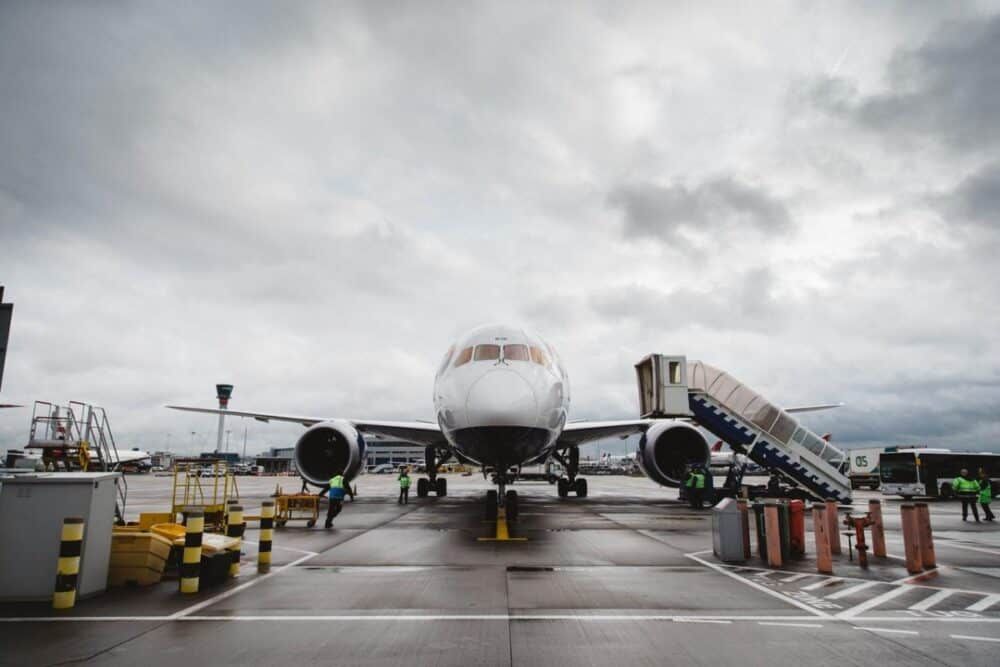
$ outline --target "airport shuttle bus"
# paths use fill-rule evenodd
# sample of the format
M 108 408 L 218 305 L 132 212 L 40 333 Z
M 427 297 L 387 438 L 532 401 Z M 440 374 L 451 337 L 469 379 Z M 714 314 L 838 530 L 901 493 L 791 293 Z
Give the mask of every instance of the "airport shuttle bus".
M 1000 479 L 1000 455 L 986 452 L 955 452 L 943 449 L 907 449 L 882 454 L 880 460 L 881 487 L 883 495 L 899 495 L 906 499 L 919 496 L 949 498 L 953 496 L 952 482 L 963 468 L 968 469 L 971 477 L 976 478 L 980 469 L 985 469 L 991 478 L 995 495 Z

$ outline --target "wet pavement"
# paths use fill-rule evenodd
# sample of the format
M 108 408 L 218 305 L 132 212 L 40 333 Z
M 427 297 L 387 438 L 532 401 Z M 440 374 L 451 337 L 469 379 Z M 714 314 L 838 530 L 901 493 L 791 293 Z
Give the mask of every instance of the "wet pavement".
M 257 524 L 248 526 L 241 576 L 225 585 L 182 598 L 174 580 L 148 589 L 118 589 L 78 603 L 72 612 L 56 615 L 43 604 L 0 604 L 0 664 L 56 664 L 73 661 L 97 664 L 275 664 L 293 662 L 357 665 L 578 665 L 637 664 L 772 665 L 807 661 L 810 665 L 903 664 L 995 665 L 1000 651 L 1000 526 L 962 522 L 955 504 L 930 503 L 939 568 L 914 578 L 906 573 L 901 558 L 898 501 L 884 503 L 890 559 L 875 559 L 867 572 L 843 555 L 835 560 L 835 576 L 816 575 L 809 532 L 806 557 L 774 571 L 755 559 L 742 564 L 721 564 L 711 553 L 711 515 L 676 502 L 676 492 L 639 478 L 591 477 L 589 499 L 558 499 L 554 487 L 544 483 L 520 484 L 522 516 L 509 530 L 526 542 L 478 542 L 496 527 L 481 520 L 482 477 L 449 476 L 449 496 L 396 504 L 392 476 L 362 477 L 357 502 L 348 503 L 331 531 L 296 523 L 275 532 L 273 572 L 263 577 L 255 572 Z M 129 477 L 129 513 L 164 511 L 170 494 L 170 478 Z M 289 492 L 299 486 L 294 478 L 240 478 L 242 505 L 252 514 L 278 481 Z M 858 492 L 856 508 L 863 510 L 873 493 Z

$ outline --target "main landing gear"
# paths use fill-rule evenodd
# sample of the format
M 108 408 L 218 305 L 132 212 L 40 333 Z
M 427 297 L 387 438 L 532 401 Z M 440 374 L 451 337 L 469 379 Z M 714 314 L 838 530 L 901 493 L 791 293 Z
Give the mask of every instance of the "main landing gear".
M 586 479 L 577 477 L 579 469 L 579 451 L 577 447 L 573 447 L 568 449 L 565 456 L 560 454 L 553 454 L 553 457 L 566 468 L 567 477 L 561 478 L 557 481 L 557 491 L 560 498 L 567 498 L 570 492 L 575 493 L 578 498 L 585 498 L 588 494 L 588 487 Z
M 486 494 L 484 507 L 485 511 L 485 521 L 496 521 L 501 507 L 505 509 L 505 516 L 508 521 L 517 521 L 519 514 L 519 503 L 517 491 L 506 489 L 507 484 L 512 481 L 507 474 L 498 472 L 494 474 L 494 481 L 498 486 L 498 490 L 489 490 Z
M 422 498 L 427 497 L 432 490 L 439 497 L 445 497 L 447 494 L 447 482 L 446 478 L 437 478 L 437 468 L 439 464 L 444 462 L 446 459 L 437 460 L 437 453 L 435 447 L 427 447 L 425 450 L 425 464 L 428 475 L 428 478 L 419 478 L 417 481 L 417 497 Z

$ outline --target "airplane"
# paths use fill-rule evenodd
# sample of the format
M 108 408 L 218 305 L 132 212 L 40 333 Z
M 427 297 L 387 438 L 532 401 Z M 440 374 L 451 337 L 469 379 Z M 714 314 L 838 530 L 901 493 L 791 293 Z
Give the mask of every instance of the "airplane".
M 587 479 L 579 477 L 579 446 L 594 440 L 641 434 L 637 462 L 646 475 L 662 486 L 679 487 L 691 463 L 709 464 L 710 448 L 703 434 L 687 420 L 641 419 L 611 421 L 569 421 L 570 393 L 568 376 L 554 348 L 538 335 L 513 325 L 495 324 L 477 327 L 460 337 L 448 350 L 437 369 L 433 393 L 437 423 L 421 421 L 388 421 L 302 416 L 170 405 L 170 409 L 217 415 L 223 414 L 265 421 L 297 422 L 308 428 L 295 444 L 294 459 L 303 481 L 324 488 L 335 474 L 342 474 L 349 482 L 361 469 L 365 460 L 366 436 L 392 438 L 425 445 L 427 478 L 417 479 L 417 495 L 424 498 L 432 491 L 439 497 L 447 495 L 447 480 L 437 475 L 439 465 L 454 457 L 461 462 L 479 464 L 497 487 L 486 492 L 485 518 L 495 519 L 501 506 L 510 520 L 518 517 L 518 492 L 506 488 L 515 481 L 521 466 L 542 463 L 551 457 L 562 465 L 567 475 L 557 481 L 558 496 L 565 498 L 571 493 L 582 499 L 588 495 Z M 797 408 L 797 412 L 829 407 Z

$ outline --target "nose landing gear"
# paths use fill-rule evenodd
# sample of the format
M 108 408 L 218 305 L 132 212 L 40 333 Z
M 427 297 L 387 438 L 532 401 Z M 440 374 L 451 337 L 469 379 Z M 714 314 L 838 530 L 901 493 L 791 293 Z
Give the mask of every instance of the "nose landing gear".
M 512 481 L 505 475 L 497 472 L 494 476 L 494 481 L 498 486 L 498 490 L 489 490 L 486 494 L 484 507 L 486 521 L 493 521 L 497 520 L 499 508 L 503 506 L 507 521 L 517 521 L 519 514 L 519 504 L 518 495 L 515 490 L 507 490 L 505 486 Z

